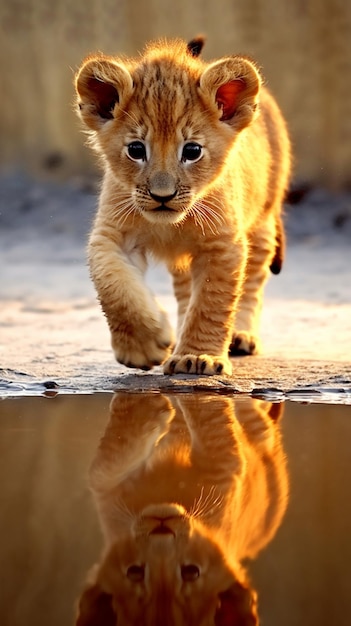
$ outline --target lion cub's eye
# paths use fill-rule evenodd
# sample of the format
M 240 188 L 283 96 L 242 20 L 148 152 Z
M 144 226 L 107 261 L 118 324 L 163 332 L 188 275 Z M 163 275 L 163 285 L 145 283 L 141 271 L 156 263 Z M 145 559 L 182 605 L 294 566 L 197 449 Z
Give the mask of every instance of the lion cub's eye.
M 188 564 L 190 565 L 182 565 L 181 568 L 181 575 L 184 582 L 192 582 L 196 580 L 199 577 L 200 573 L 199 567 L 193 564 Z
M 133 582 L 142 582 L 144 579 L 144 566 L 142 565 L 131 565 L 127 570 L 127 577 Z
M 198 161 L 202 156 L 203 152 L 203 149 L 201 145 L 197 143 L 193 142 L 188 142 L 190 143 L 185 144 L 182 151 L 182 156 L 181 158 L 182 162 L 188 162 L 186 161 L 194 162 Z
M 130 159 L 134 161 L 146 161 L 146 149 L 144 144 L 140 141 L 134 141 L 127 145 L 127 153 Z

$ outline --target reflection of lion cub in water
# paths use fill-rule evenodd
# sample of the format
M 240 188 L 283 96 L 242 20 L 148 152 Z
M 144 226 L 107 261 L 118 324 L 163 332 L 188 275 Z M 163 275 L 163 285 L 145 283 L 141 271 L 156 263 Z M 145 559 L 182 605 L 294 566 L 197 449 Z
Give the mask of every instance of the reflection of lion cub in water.
M 232 399 L 185 395 L 168 397 L 118 394 L 111 403 L 111 418 L 91 470 L 91 481 L 105 538 L 106 547 L 100 564 L 92 570 L 90 583 L 81 598 L 77 626 L 162 626 L 252 626 L 258 623 L 255 592 L 250 589 L 241 562 L 246 557 L 253 557 L 274 535 L 285 511 L 287 495 L 287 476 L 278 425 L 274 422 L 274 412 L 280 406 L 249 399 L 235 404 Z
M 103 157 L 105 172 L 98 213 L 90 239 L 89 252 L 91 274 L 110 328 L 113 348 L 118 361 L 128 366 L 146 369 L 163 362 L 165 373 L 232 373 L 228 353 L 255 353 L 258 347 L 258 326 L 263 287 L 269 272 L 278 273 L 281 268 L 284 242 L 281 207 L 289 173 L 289 143 L 283 119 L 273 98 L 263 86 L 257 67 L 244 57 L 232 56 L 207 64 L 197 58 L 203 42 L 198 40 L 187 45 L 180 41 L 156 44 L 140 59 L 124 60 L 103 56 L 91 57 L 81 66 L 76 82 L 81 118 L 92 133 L 93 144 Z M 167 318 L 142 280 L 148 253 L 166 263 L 172 275 L 179 314 L 177 342 L 169 356 L 172 337 Z

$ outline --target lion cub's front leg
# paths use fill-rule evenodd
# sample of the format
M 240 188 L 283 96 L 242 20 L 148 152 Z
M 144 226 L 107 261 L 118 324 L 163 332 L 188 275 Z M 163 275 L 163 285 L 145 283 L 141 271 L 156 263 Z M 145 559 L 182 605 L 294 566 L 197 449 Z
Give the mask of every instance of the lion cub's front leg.
M 241 290 L 246 263 L 247 249 L 245 242 L 234 242 L 223 240 L 212 241 L 210 245 L 205 246 L 193 259 L 191 267 L 191 290 L 189 302 L 181 325 L 179 338 L 172 354 L 164 365 L 164 374 L 182 373 L 214 375 L 212 374 L 232 374 L 232 367 L 228 357 L 229 346 L 232 336 L 232 330 L 236 307 Z M 182 295 L 178 286 L 177 298 L 179 302 Z M 185 281 L 185 289 L 189 290 L 189 283 Z
M 143 274 L 146 268 L 145 257 L 142 252 L 134 249 L 130 254 L 123 247 L 122 243 L 111 239 L 104 233 L 97 229 L 92 232 L 89 245 L 89 260 L 91 275 L 95 285 L 101 305 L 107 319 L 111 334 L 111 341 L 115 356 L 117 361 L 129 367 L 147 370 L 163 362 L 169 354 L 169 347 L 172 342 L 172 332 L 165 312 L 159 307 L 152 294 L 143 281 Z

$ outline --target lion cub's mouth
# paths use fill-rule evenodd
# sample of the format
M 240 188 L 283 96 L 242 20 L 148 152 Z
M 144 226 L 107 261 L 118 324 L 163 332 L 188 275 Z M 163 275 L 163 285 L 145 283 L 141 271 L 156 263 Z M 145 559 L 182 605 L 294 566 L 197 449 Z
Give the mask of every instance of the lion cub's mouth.
M 159 222 L 168 223 L 176 223 L 182 220 L 184 216 L 184 210 L 174 209 L 170 207 L 165 204 L 161 204 L 151 209 L 144 209 L 142 212 L 143 216 L 149 221 L 155 223 Z
M 169 212 L 173 212 L 177 210 L 171 208 L 164 204 L 162 204 L 152 209 L 152 211 L 160 212 L 164 211 Z
M 169 524 L 163 523 L 161 523 L 157 525 L 149 532 L 149 535 L 169 535 L 174 536 L 177 534 L 170 528 Z

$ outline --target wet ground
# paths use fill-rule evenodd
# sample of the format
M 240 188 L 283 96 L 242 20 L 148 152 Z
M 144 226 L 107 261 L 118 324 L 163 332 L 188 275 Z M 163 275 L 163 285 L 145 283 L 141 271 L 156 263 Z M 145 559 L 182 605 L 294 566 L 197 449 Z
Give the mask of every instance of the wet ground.
M 6 398 L 0 404 L 0 463 L 1 481 L 0 552 L 1 574 L 0 597 L 0 622 L 2 626 L 60 626 L 73 623 L 78 601 L 93 564 L 101 562 L 102 547 L 112 545 L 117 538 L 135 532 L 134 521 L 139 511 L 163 501 L 181 503 L 214 532 L 221 543 L 220 527 L 226 511 L 230 510 L 230 527 L 225 527 L 226 539 L 223 551 L 234 572 L 248 588 L 253 604 L 257 603 L 260 623 L 270 626 L 324 626 L 349 624 L 351 507 L 349 495 L 351 420 L 351 404 L 317 403 L 307 404 L 303 397 L 294 394 L 284 402 L 271 391 L 271 400 L 230 393 L 185 390 L 132 394 L 126 392 L 64 395 L 48 388 L 45 396 Z M 171 554 L 172 539 L 165 532 L 158 537 L 157 549 L 161 554 L 163 543 L 168 541 L 167 554 Z M 147 578 L 155 545 L 143 565 Z M 174 558 L 167 556 L 167 568 L 172 571 Z

